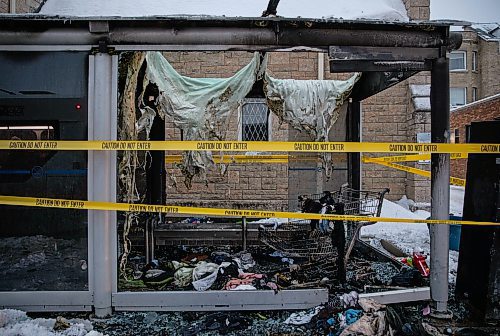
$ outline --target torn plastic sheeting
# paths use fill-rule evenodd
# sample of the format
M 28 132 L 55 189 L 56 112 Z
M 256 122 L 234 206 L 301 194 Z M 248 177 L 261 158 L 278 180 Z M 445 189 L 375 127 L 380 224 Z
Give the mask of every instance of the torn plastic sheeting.
M 286 122 L 296 129 L 302 132 L 306 132 L 314 141 L 321 142 L 325 142 L 329 141 L 329 133 L 332 127 L 339 117 L 340 108 L 344 105 L 354 86 L 361 76 L 361 73 L 356 73 L 352 77 L 345 81 L 339 80 L 310 80 L 276 79 L 266 74 L 264 91 L 268 102 L 268 106 L 274 114 L 278 116 L 281 122 Z M 322 157 L 327 176 L 329 176 L 331 171 L 327 162 L 331 161 L 331 153 L 324 153 Z
M 228 118 L 231 112 L 237 110 L 241 102 L 250 91 L 254 83 L 261 76 L 261 58 L 259 53 L 255 53 L 250 63 L 230 78 L 192 78 L 180 75 L 159 52 L 147 52 L 146 57 L 147 66 L 144 81 L 144 89 L 150 81 L 157 85 L 160 93 L 158 99 L 159 114 L 170 117 L 175 126 L 183 130 L 184 140 L 220 140 L 225 138 Z M 183 163 L 181 168 L 186 179 L 186 186 L 190 186 L 192 178 L 196 175 L 205 175 L 206 169 L 214 164 L 212 159 L 211 152 L 188 152 L 183 154 Z

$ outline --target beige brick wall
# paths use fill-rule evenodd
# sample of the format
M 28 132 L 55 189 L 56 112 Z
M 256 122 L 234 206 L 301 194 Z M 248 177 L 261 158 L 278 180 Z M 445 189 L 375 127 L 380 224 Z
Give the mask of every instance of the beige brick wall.
M 0 0 L 0 13 L 9 13 L 9 0 Z
M 16 0 L 16 10 L 15 8 L 16 13 L 33 13 L 37 11 L 40 5 L 43 1 L 44 0 Z M 0 0 L 0 13 L 9 13 L 10 11 L 10 1 L 13 1 L 11 0 Z
M 407 10 L 409 18 L 412 20 L 429 20 L 430 16 L 430 0 L 403 0 Z
M 466 103 L 473 102 L 473 87 L 477 88 L 478 94 L 476 99 L 480 99 L 484 91 L 482 87 L 482 78 L 480 70 L 474 71 L 472 69 L 473 62 L 472 61 L 474 51 L 479 52 L 479 39 L 476 33 L 469 31 L 465 31 L 462 35 L 463 41 L 459 51 L 463 51 L 466 52 L 466 70 L 456 70 L 450 71 L 450 88 L 467 87 L 467 94 Z M 478 63 L 483 63 L 478 60 Z M 478 59 L 480 56 L 478 52 Z
M 406 81 L 363 101 L 362 104 L 362 142 L 406 142 L 407 138 L 407 119 L 408 85 Z M 378 189 L 391 188 L 391 193 L 385 196 L 389 199 L 400 199 L 406 192 L 405 188 L 406 172 L 396 170 L 379 165 L 368 163 L 370 164 L 363 164 L 362 173 L 363 189 Z M 363 155 L 370 156 L 382 156 L 381 154 L 369 153 L 363 153 Z
M 495 94 L 500 93 L 500 42 L 496 41 L 486 41 L 481 39 L 479 45 L 479 68 L 481 72 L 481 82 L 480 97 L 482 98 L 494 95 Z

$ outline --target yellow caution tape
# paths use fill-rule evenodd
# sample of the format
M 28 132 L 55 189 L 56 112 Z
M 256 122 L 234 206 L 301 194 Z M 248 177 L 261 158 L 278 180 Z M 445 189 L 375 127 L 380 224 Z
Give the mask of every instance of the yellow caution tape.
M 286 164 L 289 163 L 289 155 L 213 155 L 213 159 L 215 163 L 222 163 L 226 164 L 235 163 L 273 163 L 277 164 L 282 163 Z M 165 158 L 165 162 L 170 164 L 175 163 L 180 163 L 182 160 L 182 155 L 167 155 Z
M 7 205 L 52 208 L 119 211 L 138 212 L 158 212 L 170 214 L 199 215 L 231 217 L 271 218 L 283 218 L 340 220 L 345 221 L 415 223 L 467 225 L 474 225 L 493 226 L 500 225 L 500 223 L 490 222 L 483 222 L 456 220 L 434 220 L 406 218 L 373 217 L 329 214 L 318 214 L 291 212 L 278 212 L 270 211 L 230 209 L 191 207 L 164 205 L 133 204 L 89 201 L 42 198 L 20 197 L 12 196 L 0 196 L 0 204 Z
M 391 156 L 379 157 L 375 157 L 371 159 L 376 159 L 377 161 L 390 162 L 408 162 L 417 161 L 430 160 L 432 155 L 428 154 L 415 154 L 413 155 Z M 467 159 L 468 157 L 468 153 L 451 153 L 450 156 L 451 159 Z
M 399 170 L 404 171 L 418 175 L 430 178 L 432 172 L 424 170 L 406 166 L 383 161 L 379 161 L 379 158 L 371 158 L 363 157 L 363 162 L 368 163 L 374 163 L 385 166 L 393 168 Z M 463 186 L 465 188 L 466 180 L 454 177 L 450 177 L 450 184 L 458 186 Z
M 245 151 L 278 152 L 369 152 L 392 153 L 500 153 L 500 144 L 439 144 L 427 143 L 423 144 L 413 143 L 370 143 L 348 142 L 254 142 L 232 141 L 21 141 L 0 140 L 0 149 L 23 150 L 131 150 L 146 151 L 153 150 L 172 151 L 177 150 L 200 151 Z

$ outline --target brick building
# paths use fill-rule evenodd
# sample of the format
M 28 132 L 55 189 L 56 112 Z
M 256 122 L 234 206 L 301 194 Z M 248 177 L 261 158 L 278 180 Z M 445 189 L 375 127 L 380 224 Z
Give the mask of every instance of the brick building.
M 500 24 L 496 23 L 490 23 L 488 24 L 468 24 L 461 27 L 453 27 L 462 32 L 463 40 L 462 45 L 459 50 L 454 51 L 450 53 L 450 95 L 451 105 L 455 107 L 464 105 L 496 94 L 500 92 L 500 82 L 498 78 L 500 74 Z
M 450 128 L 452 135 L 452 142 L 457 143 L 463 143 L 467 142 L 467 130 L 469 125 L 473 122 L 496 120 L 500 120 L 500 94 L 496 94 L 496 95 L 479 100 L 454 109 L 450 117 Z M 451 167 L 451 176 L 458 177 L 464 179 L 466 178 L 467 166 L 467 159 L 458 159 L 452 160 Z

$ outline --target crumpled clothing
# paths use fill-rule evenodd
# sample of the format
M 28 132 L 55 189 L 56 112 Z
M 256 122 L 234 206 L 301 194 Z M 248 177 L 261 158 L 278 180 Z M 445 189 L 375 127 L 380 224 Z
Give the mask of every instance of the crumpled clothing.
M 379 303 L 372 299 L 361 298 L 358 302 L 358 305 L 362 308 L 364 312 L 371 313 L 378 311 L 382 309 L 385 309 L 385 305 Z
M 255 282 L 253 281 L 264 279 L 265 276 L 263 274 L 249 273 L 240 273 L 239 278 L 237 279 L 232 279 L 227 282 L 224 288 L 227 290 L 230 290 L 235 288 L 241 285 L 251 285 Z
M 389 335 L 388 329 L 390 328 L 386 322 L 385 316 L 385 312 L 379 311 L 372 314 L 366 314 L 362 316 L 355 322 L 345 328 L 340 334 L 340 336 L 360 335 L 369 336 L 384 336 Z
M 174 275 L 175 283 L 176 286 L 181 287 L 187 287 L 192 281 L 192 275 L 194 268 L 190 267 L 182 267 L 178 269 L 177 269 Z
M 237 254 L 236 254 L 234 259 L 238 264 L 240 269 L 247 270 L 255 266 L 256 262 L 255 261 L 250 253 L 241 252 Z
M 358 303 L 359 297 L 358 293 L 355 291 L 351 291 L 351 292 L 343 294 L 339 297 L 341 302 L 344 309 L 347 308 L 356 307 Z
M 192 277 L 193 279 L 192 284 L 194 288 L 198 291 L 205 291 L 210 288 L 217 278 L 218 272 L 220 267 L 224 265 L 225 268 L 231 264 L 229 263 L 224 263 L 220 265 L 217 264 L 204 262 L 202 261 L 197 264 L 193 271 Z
M 256 290 L 256 287 L 252 286 L 253 285 L 241 284 L 243 285 L 239 285 L 233 288 L 228 289 L 230 290 Z
M 321 310 L 324 307 L 320 306 L 318 306 L 310 310 L 293 313 L 284 321 L 285 324 L 302 325 L 306 324 L 311 322 L 312 318 L 318 314 Z
M 343 328 L 350 325 L 354 323 L 363 315 L 363 310 L 349 309 L 343 313 L 339 313 L 338 315 L 338 319 L 340 323 L 340 327 Z

